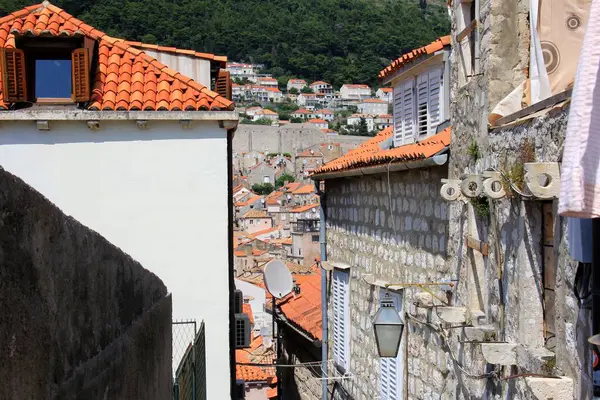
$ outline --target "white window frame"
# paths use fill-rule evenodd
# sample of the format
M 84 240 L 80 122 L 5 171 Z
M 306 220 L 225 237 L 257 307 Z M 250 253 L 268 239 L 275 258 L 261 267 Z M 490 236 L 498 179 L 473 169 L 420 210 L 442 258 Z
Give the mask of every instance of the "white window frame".
M 405 372 L 404 368 L 406 352 L 405 353 L 406 339 L 403 337 L 401 341 L 399 350 L 396 358 L 380 358 L 379 381 L 379 400 L 400 400 L 404 399 L 404 386 L 405 382 L 404 377 Z M 383 298 L 387 292 L 391 297 L 398 312 L 403 322 L 405 322 L 403 304 L 403 291 L 388 291 L 384 288 L 380 288 L 379 298 Z
M 332 275 L 332 293 L 333 323 L 332 342 L 333 340 L 333 358 L 335 365 L 345 373 L 349 373 L 350 359 L 350 335 L 351 331 L 350 322 L 350 287 L 349 282 L 350 280 L 349 271 L 334 268 Z

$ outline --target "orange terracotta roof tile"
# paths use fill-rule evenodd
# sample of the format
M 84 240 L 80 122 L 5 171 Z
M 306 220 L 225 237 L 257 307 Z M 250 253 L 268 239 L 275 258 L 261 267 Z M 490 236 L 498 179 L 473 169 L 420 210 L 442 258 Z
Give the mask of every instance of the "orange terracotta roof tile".
M 316 81 L 312 83 L 311 82 L 310 86 L 317 85 L 330 85 L 326 82 L 322 81 Z
M 271 388 L 267 390 L 266 395 L 268 400 L 277 399 L 278 395 L 278 392 L 276 386 L 275 388 Z
M 316 203 L 312 204 L 310 204 L 297 207 L 290 210 L 290 213 L 300 213 L 312 210 L 314 208 L 319 208 L 320 205 Z
M 389 87 L 383 87 L 378 89 L 385 93 L 389 93 L 393 92 L 393 88 Z
M 441 132 L 416 143 L 409 144 L 386 150 L 381 149 L 380 143 L 389 139 L 393 136 L 393 126 L 380 131 L 376 136 L 365 142 L 355 149 L 351 150 L 343 156 L 325 164 L 314 171 L 313 175 L 319 175 L 324 173 L 351 170 L 357 168 L 386 164 L 393 162 L 401 162 L 414 161 L 431 157 L 443 150 L 450 144 L 451 134 L 451 128 L 447 128 Z
M 295 295 L 291 294 L 278 301 L 277 304 L 288 320 L 315 338 L 320 340 L 322 336 L 321 299 L 321 274 L 311 274 L 309 275 L 294 275 L 295 282 L 300 287 L 300 295 Z
M 371 88 L 367 85 L 363 84 L 344 84 L 343 87 L 345 87 L 355 89 L 367 89 Z
M 236 365 L 236 380 L 242 380 L 246 382 L 261 382 L 265 381 L 266 382 L 269 377 L 265 371 L 259 367 L 255 366 Z
M 315 190 L 314 185 L 307 184 L 299 187 L 292 192 L 292 194 L 297 195 L 310 194 L 314 193 Z
M 245 257 L 248 255 L 244 252 L 246 251 L 240 250 L 235 250 L 234 253 L 235 256 L 238 257 Z
M 247 315 L 249 319 L 251 324 L 254 324 L 254 318 L 251 306 L 249 303 L 244 303 L 243 306 L 243 313 Z
M 258 201 L 264 197 L 260 195 L 255 195 L 253 196 L 252 196 L 245 201 L 241 202 L 236 202 L 235 205 L 241 207 L 243 207 L 254 203 Z
M 187 50 L 170 47 L 142 43 L 140 42 L 124 41 L 128 44 L 133 47 L 138 49 L 155 51 L 171 53 L 189 56 L 223 63 L 223 67 L 227 61 L 227 56 L 220 56 L 208 53 L 199 52 L 192 50 Z
M 260 231 L 256 232 L 254 232 L 251 236 L 255 238 L 263 235 L 268 234 L 281 230 L 282 228 L 281 226 L 278 226 L 270 228 Z
M 363 103 L 388 103 L 385 101 L 380 99 L 370 98 L 372 99 L 367 99 L 363 100 Z
M 261 218 L 271 218 L 265 211 L 252 209 L 247 212 L 241 217 L 242 219 Z
M 314 119 L 312 119 L 307 122 L 311 123 L 326 123 L 328 122 L 322 119 L 316 118 Z
M 379 73 L 379 79 L 383 79 L 391 75 L 403 66 L 412 62 L 416 59 L 422 56 L 432 54 L 451 44 L 451 37 L 449 36 L 444 36 L 437 39 L 433 42 L 425 46 L 413 50 L 404 54 L 393 62 Z
M 323 157 L 323 153 L 320 151 L 316 151 L 312 149 L 307 149 L 303 151 L 299 153 L 298 153 L 296 157 Z
M 206 87 L 170 69 L 122 39 L 113 38 L 65 12 L 66 11 L 46 2 L 41 4 L 34 5 L 0 18 L 0 48 L 14 48 L 16 36 L 40 37 L 89 37 L 98 43 L 98 64 L 94 77 L 88 109 L 93 111 L 108 110 L 114 111 L 119 110 L 191 110 L 196 111 L 209 110 L 214 111 L 234 109 L 234 104 Z M 1 81 L 0 83 L 0 109 L 5 110 L 10 106 L 4 99 Z

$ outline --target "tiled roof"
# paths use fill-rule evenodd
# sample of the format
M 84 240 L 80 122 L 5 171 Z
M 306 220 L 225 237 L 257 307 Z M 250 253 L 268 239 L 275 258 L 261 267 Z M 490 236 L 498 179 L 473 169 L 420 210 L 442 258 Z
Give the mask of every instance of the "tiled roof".
M 247 212 L 241 217 L 242 219 L 259 218 L 271 218 L 265 211 L 252 209 Z
M 322 157 L 323 155 L 320 151 L 316 151 L 312 149 L 307 149 L 303 151 L 299 153 L 298 153 L 296 157 Z
M 383 79 L 389 76 L 402 67 L 412 62 L 416 59 L 422 56 L 432 54 L 442 49 L 446 46 L 450 45 L 451 41 L 451 37 L 448 35 L 437 39 L 433 42 L 427 45 L 404 54 L 393 62 L 379 73 L 379 78 Z
M 305 85 L 306 81 L 302 79 L 290 79 L 289 82 L 293 83 L 291 84 L 298 83 L 304 83 Z
M 254 203 L 260 200 L 263 196 L 259 195 L 255 195 L 245 200 L 247 201 L 240 202 L 236 202 L 235 205 L 239 207 L 243 207 Z
M 262 110 L 257 112 L 257 114 L 264 115 L 277 115 L 279 114 L 269 109 L 264 109 Z
M 312 119 L 307 122 L 311 123 L 326 123 L 328 122 L 322 119 L 316 118 L 314 119 Z
M 393 127 L 389 127 L 378 133 L 378 135 L 363 143 L 355 149 L 351 150 L 343 156 L 323 165 L 313 172 L 316 175 L 329 172 L 350 170 L 355 168 L 366 167 L 397 162 L 414 161 L 431 157 L 443 150 L 450 144 L 451 132 L 451 128 L 447 128 L 441 132 L 417 143 L 413 143 L 386 150 L 381 149 L 380 143 L 390 139 L 393 135 Z
M 292 192 L 299 188 L 303 184 L 300 182 L 291 182 L 284 186 L 285 189 L 291 192 Z
M 247 315 L 249 319 L 251 324 L 254 324 L 254 318 L 251 306 L 249 303 L 244 303 L 243 306 L 242 312 Z
M 367 85 L 363 84 L 344 84 L 343 87 L 345 87 L 353 89 L 367 89 L 371 88 Z
M 314 186 L 310 184 L 306 184 L 298 188 L 292 192 L 292 194 L 297 195 L 307 194 L 311 194 L 315 192 Z
M 257 238 L 255 237 L 257 237 L 281 230 L 282 228 L 281 226 L 277 226 L 275 227 L 269 228 L 261 231 L 255 232 L 250 236 Z
M 320 340 L 322 337 L 321 296 L 321 278 L 320 274 L 312 274 L 310 275 L 294 275 L 295 280 L 300 289 L 300 295 L 295 295 L 291 294 L 278 301 L 278 306 L 285 315 L 288 320 L 313 337 Z
M 312 83 L 311 82 L 310 86 L 317 85 L 329 85 L 329 84 L 323 81 L 316 81 Z
M 293 112 L 293 113 L 306 114 L 312 114 L 313 112 L 307 109 L 303 108 L 302 108 L 300 109 L 299 109 Z
M 388 103 L 385 101 L 380 99 L 370 98 L 372 99 L 367 99 L 363 100 L 363 103 Z
M 88 105 L 88 110 L 192 110 L 196 111 L 209 110 L 213 111 L 234 109 L 234 103 L 220 96 L 215 92 L 159 62 L 128 42 L 121 39 L 114 38 L 80 21 L 56 6 L 46 2 L 41 4 L 33 5 L 0 18 L 0 48 L 15 48 L 15 40 L 17 36 L 41 37 L 88 37 L 98 42 L 98 64 L 93 81 L 90 101 Z M 10 105 L 5 102 L 0 81 L 0 109 L 8 109 Z
M 227 60 L 227 56 L 220 56 L 209 53 L 199 52 L 192 50 L 188 50 L 180 49 L 173 47 L 162 46 L 153 44 L 148 44 L 139 42 L 127 41 L 125 42 L 136 48 L 143 50 L 148 50 L 153 51 L 170 53 L 187 56 L 199 58 L 223 63 L 223 67 L 225 67 Z
M 292 213 L 300 213 L 312 210 L 314 208 L 318 208 L 319 206 L 319 204 L 310 204 L 301 206 L 295 208 L 290 211 Z
M 277 399 L 278 395 L 277 387 L 275 387 L 267 390 L 266 395 L 268 400 L 270 400 Z
M 238 257 L 245 257 L 248 255 L 244 252 L 246 251 L 240 250 L 235 250 L 234 253 L 235 256 Z
M 382 87 L 378 89 L 382 91 L 382 92 L 389 93 L 393 92 L 393 88 L 389 87 Z

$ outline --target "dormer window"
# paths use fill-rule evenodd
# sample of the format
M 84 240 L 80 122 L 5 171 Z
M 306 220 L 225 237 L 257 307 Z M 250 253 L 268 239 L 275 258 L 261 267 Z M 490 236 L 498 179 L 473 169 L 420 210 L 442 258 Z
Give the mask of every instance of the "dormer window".
M 16 103 L 68 104 L 88 101 L 90 97 L 90 79 L 91 55 L 94 44 L 93 40 L 69 39 L 35 38 L 24 37 L 17 40 L 17 49 L 4 49 L 2 55 L 3 81 L 5 101 Z

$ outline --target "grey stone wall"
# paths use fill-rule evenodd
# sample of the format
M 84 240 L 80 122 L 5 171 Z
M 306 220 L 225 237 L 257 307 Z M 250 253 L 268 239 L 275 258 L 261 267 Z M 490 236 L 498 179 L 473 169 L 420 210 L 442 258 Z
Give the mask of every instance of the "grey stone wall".
M 0 354 L 0 399 L 168 399 L 171 391 L 171 299 L 162 281 L 98 234 L 66 216 L 50 202 L 19 179 L 0 168 L 0 291 L 1 295 Z
M 240 124 L 235 134 L 233 141 L 233 149 L 234 153 L 248 152 L 253 150 L 270 153 L 282 153 L 286 152 L 292 154 L 310 147 L 316 144 L 327 142 L 331 142 L 340 143 L 344 154 L 348 149 L 356 147 L 367 139 L 367 137 L 347 136 L 340 135 L 333 137 L 329 137 L 318 129 L 312 124 L 291 124 L 278 127 Z
M 371 322 L 379 306 L 379 289 L 363 281 L 365 274 L 374 274 L 375 278 L 391 282 L 432 282 L 451 278 L 451 271 L 445 261 L 448 235 L 448 206 L 439 196 L 440 180 L 448 175 L 446 166 L 435 168 L 391 173 L 388 192 L 387 174 L 369 175 L 358 178 L 328 180 L 326 184 L 327 196 L 327 244 L 328 260 L 350 264 L 351 341 L 349 373 L 355 378 L 339 381 L 340 385 L 357 400 L 379 398 L 379 362 Z M 408 352 L 407 365 L 408 381 L 406 385 L 410 398 L 440 398 L 446 386 L 445 378 L 448 374 L 447 357 L 440 346 L 440 342 L 422 325 L 408 319 Z M 418 289 L 408 288 L 404 290 L 405 311 L 419 318 L 437 321 L 430 311 L 413 306 Z M 331 335 L 332 329 L 332 305 L 330 297 L 328 307 Z M 340 376 L 335 368 L 329 368 L 329 375 Z M 329 346 L 333 344 L 333 337 L 329 336 Z
M 283 392 L 285 399 L 292 400 L 318 400 L 322 399 L 321 372 L 320 365 L 315 365 L 303 366 L 298 364 L 305 363 L 313 363 L 321 361 L 321 347 L 316 346 L 305 338 L 301 336 L 294 330 L 284 324 L 280 324 L 283 345 L 282 352 L 282 356 L 286 364 L 291 365 L 299 365 L 294 368 L 284 368 L 282 372 L 282 380 Z

